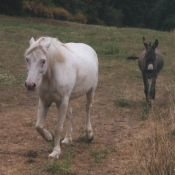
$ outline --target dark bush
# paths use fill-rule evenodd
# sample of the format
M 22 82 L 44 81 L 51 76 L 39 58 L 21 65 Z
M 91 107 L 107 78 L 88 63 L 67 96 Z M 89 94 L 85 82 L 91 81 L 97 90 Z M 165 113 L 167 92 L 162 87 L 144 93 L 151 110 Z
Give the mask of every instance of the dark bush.
M 171 31 L 175 29 L 175 15 L 170 15 L 172 16 L 167 17 L 163 23 L 162 28 L 162 30 Z
M 54 16 L 54 19 L 63 20 L 68 20 L 68 21 L 72 19 L 72 16 L 66 9 L 62 8 L 54 8 L 53 12 Z
M 3 14 L 15 16 L 19 16 L 23 14 L 23 0 L 1 0 L 0 3 L 0 13 Z
M 101 18 L 107 25 L 112 26 L 122 26 L 123 15 L 121 10 L 117 10 L 111 6 L 107 6 L 104 10 L 103 15 Z
M 87 19 L 86 16 L 79 12 L 79 14 L 78 12 L 75 16 L 74 14 L 73 21 L 79 22 L 77 23 L 82 23 L 86 24 L 87 23 Z

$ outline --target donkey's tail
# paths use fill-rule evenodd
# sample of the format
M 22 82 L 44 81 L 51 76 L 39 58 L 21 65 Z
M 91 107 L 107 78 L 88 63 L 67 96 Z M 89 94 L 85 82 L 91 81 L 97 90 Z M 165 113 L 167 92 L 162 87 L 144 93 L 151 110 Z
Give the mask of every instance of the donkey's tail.
M 135 60 L 140 58 L 135 56 L 134 56 L 130 56 L 126 58 L 129 60 Z

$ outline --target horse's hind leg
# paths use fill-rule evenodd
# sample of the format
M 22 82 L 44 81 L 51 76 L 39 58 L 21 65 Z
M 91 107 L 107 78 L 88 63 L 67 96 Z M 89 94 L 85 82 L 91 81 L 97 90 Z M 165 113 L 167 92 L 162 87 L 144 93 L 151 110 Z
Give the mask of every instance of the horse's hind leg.
M 88 141 L 92 141 L 94 137 L 93 134 L 91 123 L 90 118 L 90 116 L 92 105 L 93 100 L 94 96 L 94 91 L 95 93 L 94 89 L 92 89 L 86 94 L 87 100 L 87 102 L 85 106 L 87 115 L 86 118 L 86 136 L 88 140 Z
M 70 102 L 69 100 L 69 102 L 68 109 L 66 117 L 67 119 L 67 130 L 66 135 L 63 141 L 61 142 L 64 144 L 68 144 L 72 143 L 72 134 L 71 136 L 72 130 L 72 120 L 71 122 L 72 118 L 72 108 Z
M 50 105 L 46 105 L 43 101 L 39 100 L 39 104 L 38 108 L 37 119 L 36 126 L 35 126 L 38 133 L 47 141 L 53 141 L 53 137 L 45 128 L 44 130 L 45 119 L 47 114 L 48 108 Z

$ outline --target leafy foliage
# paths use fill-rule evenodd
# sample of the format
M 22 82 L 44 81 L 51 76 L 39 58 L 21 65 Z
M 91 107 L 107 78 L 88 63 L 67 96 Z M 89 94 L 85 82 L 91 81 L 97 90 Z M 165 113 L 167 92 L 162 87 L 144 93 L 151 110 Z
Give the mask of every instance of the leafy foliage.
M 14 15 L 18 15 L 18 16 L 23 14 L 23 0 L 14 0 L 16 1 L 12 0 L 1 0 L 0 7 L 0 13 L 3 14 Z
M 148 0 L 147 1 L 141 0 L 137 0 L 133 1 L 127 0 L 118 0 L 114 1 L 110 0 L 14 0 L 1 0 L 0 7 L 0 13 L 10 15 L 25 15 L 35 17 L 50 18 L 62 20 L 76 21 L 77 22 L 91 24 L 96 24 L 112 26 L 125 26 L 136 27 L 149 28 L 159 30 L 165 30 L 169 31 L 175 29 L 175 10 L 175 1 L 171 0 L 154 0 L 156 1 Z

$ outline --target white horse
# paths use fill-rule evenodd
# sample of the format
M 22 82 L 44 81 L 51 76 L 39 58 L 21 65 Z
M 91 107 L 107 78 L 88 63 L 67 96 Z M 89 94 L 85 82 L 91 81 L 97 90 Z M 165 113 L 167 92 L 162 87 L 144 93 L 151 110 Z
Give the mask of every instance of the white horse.
M 90 118 L 90 113 L 95 91 L 97 86 L 98 80 L 98 58 L 96 52 L 89 46 L 85 44 L 81 43 L 68 43 L 64 44 L 59 41 L 55 38 L 47 37 L 42 37 L 35 41 L 33 37 L 29 41 L 30 46 L 25 53 L 25 58 L 27 63 L 28 75 L 27 79 L 25 83 L 27 90 L 31 91 L 37 89 L 39 97 L 39 101 L 37 117 L 36 128 L 37 132 L 47 141 L 54 141 L 54 148 L 51 154 L 49 154 L 49 160 L 53 161 L 54 159 L 59 157 L 61 151 L 60 144 L 60 135 L 63 129 L 63 124 L 66 117 L 67 119 L 67 130 L 66 135 L 62 143 L 67 144 L 72 142 L 72 138 L 71 134 L 72 130 L 71 117 L 72 115 L 71 100 L 79 97 L 86 94 L 87 100 L 85 107 L 87 112 L 86 123 L 86 136 L 89 141 L 93 141 L 93 133 Z M 47 113 L 48 109 L 53 102 L 56 103 L 58 110 L 58 115 L 57 122 L 55 128 L 55 137 L 48 131 L 44 128 L 45 120 Z

